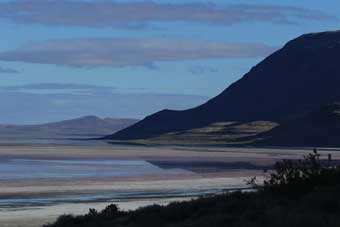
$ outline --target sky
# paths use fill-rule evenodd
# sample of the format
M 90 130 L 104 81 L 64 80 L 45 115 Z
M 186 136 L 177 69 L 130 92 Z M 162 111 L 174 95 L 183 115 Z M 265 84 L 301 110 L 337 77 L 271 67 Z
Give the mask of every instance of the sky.
M 88 1 L 72 0 L 0 0 L 0 25 L 2 29 L 0 47 L 0 99 L 4 101 L 1 107 L 0 123 L 37 123 L 60 120 L 83 115 L 98 115 L 104 117 L 124 117 L 141 118 L 163 108 L 182 109 L 193 107 L 218 94 L 241 77 L 253 66 L 295 37 L 306 33 L 340 29 L 340 0 L 282 0 L 278 1 L 270 0 L 180 0 L 128 1 L 96 0 Z M 25 106 L 26 111 L 19 111 L 20 106 Z M 71 111 L 70 106 L 76 108 Z

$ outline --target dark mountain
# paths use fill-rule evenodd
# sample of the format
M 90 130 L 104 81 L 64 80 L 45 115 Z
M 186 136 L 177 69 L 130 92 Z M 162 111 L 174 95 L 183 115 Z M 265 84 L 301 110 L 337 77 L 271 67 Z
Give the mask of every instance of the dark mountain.
M 204 127 L 215 122 L 225 122 L 234 121 L 241 122 L 262 121 L 281 122 L 301 116 L 320 107 L 340 100 L 340 67 L 339 63 L 340 55 L 340 31 L 308 34 L 304 35 L 287 43 L 284 47 L 268 57 L 252 69 L 238 81 L 233 84 L 219 95 L 202 105 L 192 109 L 181 111 L 164 110 L 150 116 L 134 125 L 105 138 L 117 140 L 144 139 L 157 136 L 166 133 Z
M 312 146 L 316 147 L 320 146 L 325 147 L 333 146 L 340 147 L 340 103 L 335 103 L 322 108 L 305 115 L 305 116 L 286 122 L 279 126 L 267 132 L 258 135 L 258 137 L 264 139 L 256 144 L 262 145 L 283 146 Z
M 103 136 L 113 131 L 117 131 L 127 127 L 137 122 L 139 120 L 131 119 L 118 119 L 106 118 L 102 119 L 94 116 L 86 116 L 80 118 L 69 120 L 59 122 L 35 125 L 0 125 L 0 140 L 9 140 L 16 139 L 14 140 L 27 139 L 56 139 L 79 138 L 85 138 Z

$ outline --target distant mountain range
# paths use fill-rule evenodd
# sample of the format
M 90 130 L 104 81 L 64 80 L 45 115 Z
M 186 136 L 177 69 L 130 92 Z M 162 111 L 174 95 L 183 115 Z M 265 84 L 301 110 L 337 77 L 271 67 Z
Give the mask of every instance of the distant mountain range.
M 336 138 L 340 137 L 340 130 L 336 127 L 331 127 L 338 122 L 332 111 L 328 111 L 329 105 L 336 108 L 340 99 L 340 31 L 316 33 L 303 35 L 289 42 L 281 49 L 271 55 L 254 67 L 249 72 L 219 95 L 206 103 L 195 108 L 183 111 L 164 110 L 147 117 L 143 120 L 131 126 L 105 138 L 112 140 L 141 140 L 170 142 L 176 134 L 176 141 L 186 141 L 184 135 L 192 134 L 193 130 L 206 129 L 213 125 L 224 124 L 220 130 L 218 140 L 222 140 L 223 144 L 238 143 L 246 142 L 248 144 L 257 143 L 261 140 L 263 144 L 290 146 L 295 145 L 311 145 L 330 146 L 335 145 Z M 251 135 L 242 133 L 242 130 L 236 133 L 245 135 L 240 137 L 222 138 L 236 134 L 228 132 L 229 123 L 243 125 L 251 125 L 257 122 L 265 122 L 273 127 L 266 127 L 267 130 L 259 130 Z M 203 141 L 211 135 L 209 130 L 195 139 Z M 319 132 L 313 134 L 310 125 L 315 122 L 314 131 Z M 326 112 L 318 113 L 319 108 Z M 242 127 L 246 132 L 249 127 Z M 206 142 L 213 142 L 208 138 Z M 327 140 L 328 137 L 333 139 Z
M 125 118 L 140 119 L 163 108 L 169 108 L 177 110 L 182 110 L 199 105 L 210 99 L 209 97 L 195 95 L 179 94 L 151 93 L 143 91 L 134 91 L 126 92 L 98 86 L 94 86 L 83 84 L 29 84 L 20 86 L 0 86 L 0 121 L 9 124 L 39 124 L 47 122 L 54 122 L 66 119 L 71 119 L 90 114 L 98 116 L 109 116 L 113 118 Z
M 19 140 L 47 139 L 70 139 L 91 138 L 103 136 L 113 132 L 118 131 L 131 125 L 139 121 L 135 119 L 125 119 L 101 118 L 94 116 L 86 116 L 80 118 L 52 123 L 43 124 L 35 125 L 0 125 L 0 140 L 4 141 Z

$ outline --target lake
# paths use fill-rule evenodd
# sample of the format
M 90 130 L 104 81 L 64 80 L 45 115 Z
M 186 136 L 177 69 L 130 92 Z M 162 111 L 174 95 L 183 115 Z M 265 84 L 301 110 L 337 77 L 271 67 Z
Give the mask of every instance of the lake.
M 130 177 L 137 176 L 173 174 L 187 173 L 189 171 L 178 169 L 162 169 L 146 161 L 140 160 L 104 160 L 100 159 L 96 160 L 67 160 L 39 159 L 20 159 L 2 158 L 0 161 L 0 180 L 23 179 L 41 179 L 46 178 L 50 179 L 59 178 L 73 178 L 106 177 Z
M 208 194 L 220 193 L 227 189 L 238 189 L 246 186 L 246 180 L 253 176 L 261 177 L 263 173 L 260 169 L 253 168 L 253 166 L 267 166 L 282 158 L 291 159 L 299 157 L 307 151 L 258 150 L 254 149 L 220 148 L 148 147 L 124 146 L 110 146 L 103 144 L 93 145 L 83 144 L 83 146 L 49 144 L 43 145 L 9 144 L 0 146 L 0 226 L 13 227 L 23 226 L 27 227 L 40 226 L 45 223 L 53 221 L 60 215 L 67 213 L 74 214 L 84 214 L 91 208 L 102 209 L 106 206 L 113 203 L 124 209 L 135 209 L 142 206 L 154 204 L 166 204 L 173 201 L 185 200 Z M 245 166 L 238 163 L 250 163 Z

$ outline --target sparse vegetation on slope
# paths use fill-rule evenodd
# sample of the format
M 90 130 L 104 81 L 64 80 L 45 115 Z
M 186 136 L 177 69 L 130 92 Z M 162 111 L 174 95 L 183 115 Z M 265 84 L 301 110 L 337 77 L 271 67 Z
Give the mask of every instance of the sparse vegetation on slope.
M 256 135 L 266 132 L 278 126 L 278 124 L 274 122 L 264 121 L 255 121 L 253 122 L 220 122 L 214 123 L 205 127 L 182 131 L 169 133 L 156 137 L 147 139 L 139 140 L 134 140 L 128 141 L 136 144 L 147 145 L 174 145 L 195 146 L 238 145 L 244 145 L 253 143 L 256 139 Z

